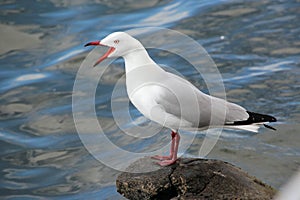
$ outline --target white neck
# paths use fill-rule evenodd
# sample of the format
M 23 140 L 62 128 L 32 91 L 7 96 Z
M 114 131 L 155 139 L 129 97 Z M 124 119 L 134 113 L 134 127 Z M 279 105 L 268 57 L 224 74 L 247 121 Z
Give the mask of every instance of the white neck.
M 154 64 L 157 65 L 155 63 L 148 54 L 146 50 L 144 49 L 138 49 L 136 50 L 131 52 L 123 56 L 123 57 L 125 61 L 125 69 L 126 73 L 127 73 L 136 68 L 146 65 L 150 64 Z

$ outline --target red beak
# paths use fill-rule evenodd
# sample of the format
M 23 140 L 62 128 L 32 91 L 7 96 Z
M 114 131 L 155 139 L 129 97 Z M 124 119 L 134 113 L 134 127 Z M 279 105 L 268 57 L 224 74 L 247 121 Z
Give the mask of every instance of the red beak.
M 100 45 L 100 41 L 92 41 L 94 42 L 90 42 L 84 45 L 84 47 L 89 46 L 91 46 Z
M 93 66 L 94 67 L 107 58 L 115 49 L 114 47 L 109 47 L 108 51 L 101 57 L 99 59 Z M 84 45 L 85 47 L 88 46 L 104 46 L 106 45 L 102 45 L 100 41 L 92 41 L 94 42 L 90 42 Z

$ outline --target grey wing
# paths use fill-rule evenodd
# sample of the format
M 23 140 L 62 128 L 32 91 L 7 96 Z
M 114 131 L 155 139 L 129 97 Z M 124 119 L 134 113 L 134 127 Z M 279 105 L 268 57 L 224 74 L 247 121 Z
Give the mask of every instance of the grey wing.
M 237 104 L 231 103 L 219 98 L 213 97 L 203 93 L 188 81 L 180 77 L 170 73 L 168 73 L 170 78 L 163 81 L 163 86 L 165 86 L 164 91 L 157 100 L 157 103 L 163 107 L 166 112 L 171 114 L 185 121 L 189 122 L 192 127 L 182 127 L 180 128 L 193 129 L 206 129 L 209 125 L 216 126 L 222 126 L 226 123 L 234 122 L 235 121 L 246 120 L 249 116 L 245 109 L 238 105 Z
M 211 108 L 212 124 L 217 126 L 219 125 L 223 125 L 233 123 L 233 122 L 238 121 L 246 120 L 250 117 L 249 116 L 246 110 L 242 107 L 236 104 L 229 102 L 225 100 L 210 96 L 211 100 Z

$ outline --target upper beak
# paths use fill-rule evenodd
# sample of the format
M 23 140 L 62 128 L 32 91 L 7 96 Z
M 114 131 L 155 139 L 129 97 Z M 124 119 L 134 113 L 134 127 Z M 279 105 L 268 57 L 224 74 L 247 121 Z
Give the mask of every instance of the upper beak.
M 101 57 L 99 59 L 93 66 L 94 67 L 97 65 L 109 56 L 115 49 L 114 47 L 109 47 L 108 51 Z M 88 46 L 100 46 L 98 45 L 102 46 L 104 46 L 106 45 L 102 45 L 101 42 L 102 41 L 92 41 L 94 42 L 90 42 L 84 45 L 85 47 Z
M 92 41 L 94 42 L 90 42 L 84 45 L 84 47 L 88 46 L 92 46 L 93 44 L 93 46 L 100 45 L 100 41 Z

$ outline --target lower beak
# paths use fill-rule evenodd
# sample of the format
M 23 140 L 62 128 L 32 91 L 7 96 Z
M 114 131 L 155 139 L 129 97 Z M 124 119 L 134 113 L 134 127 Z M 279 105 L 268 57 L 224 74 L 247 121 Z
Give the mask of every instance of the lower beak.
M 101 57 L 99 59 L 93 66 L 94 67 L 100 63 L 108 57 L 115 49 L 114 47 L 110 47 L 106 53 Z
M 107 58 L 115 49 L 114 47 L 109 47 L 108 51 L 101 57 L 99 59 L 93 66 L 94 67 Z M 90 42 L 84 45 L 85 47 L 88 46 L 105 46 L 103 45 L 102 45 L 100 41 L 93 41 L 95 42 Z

